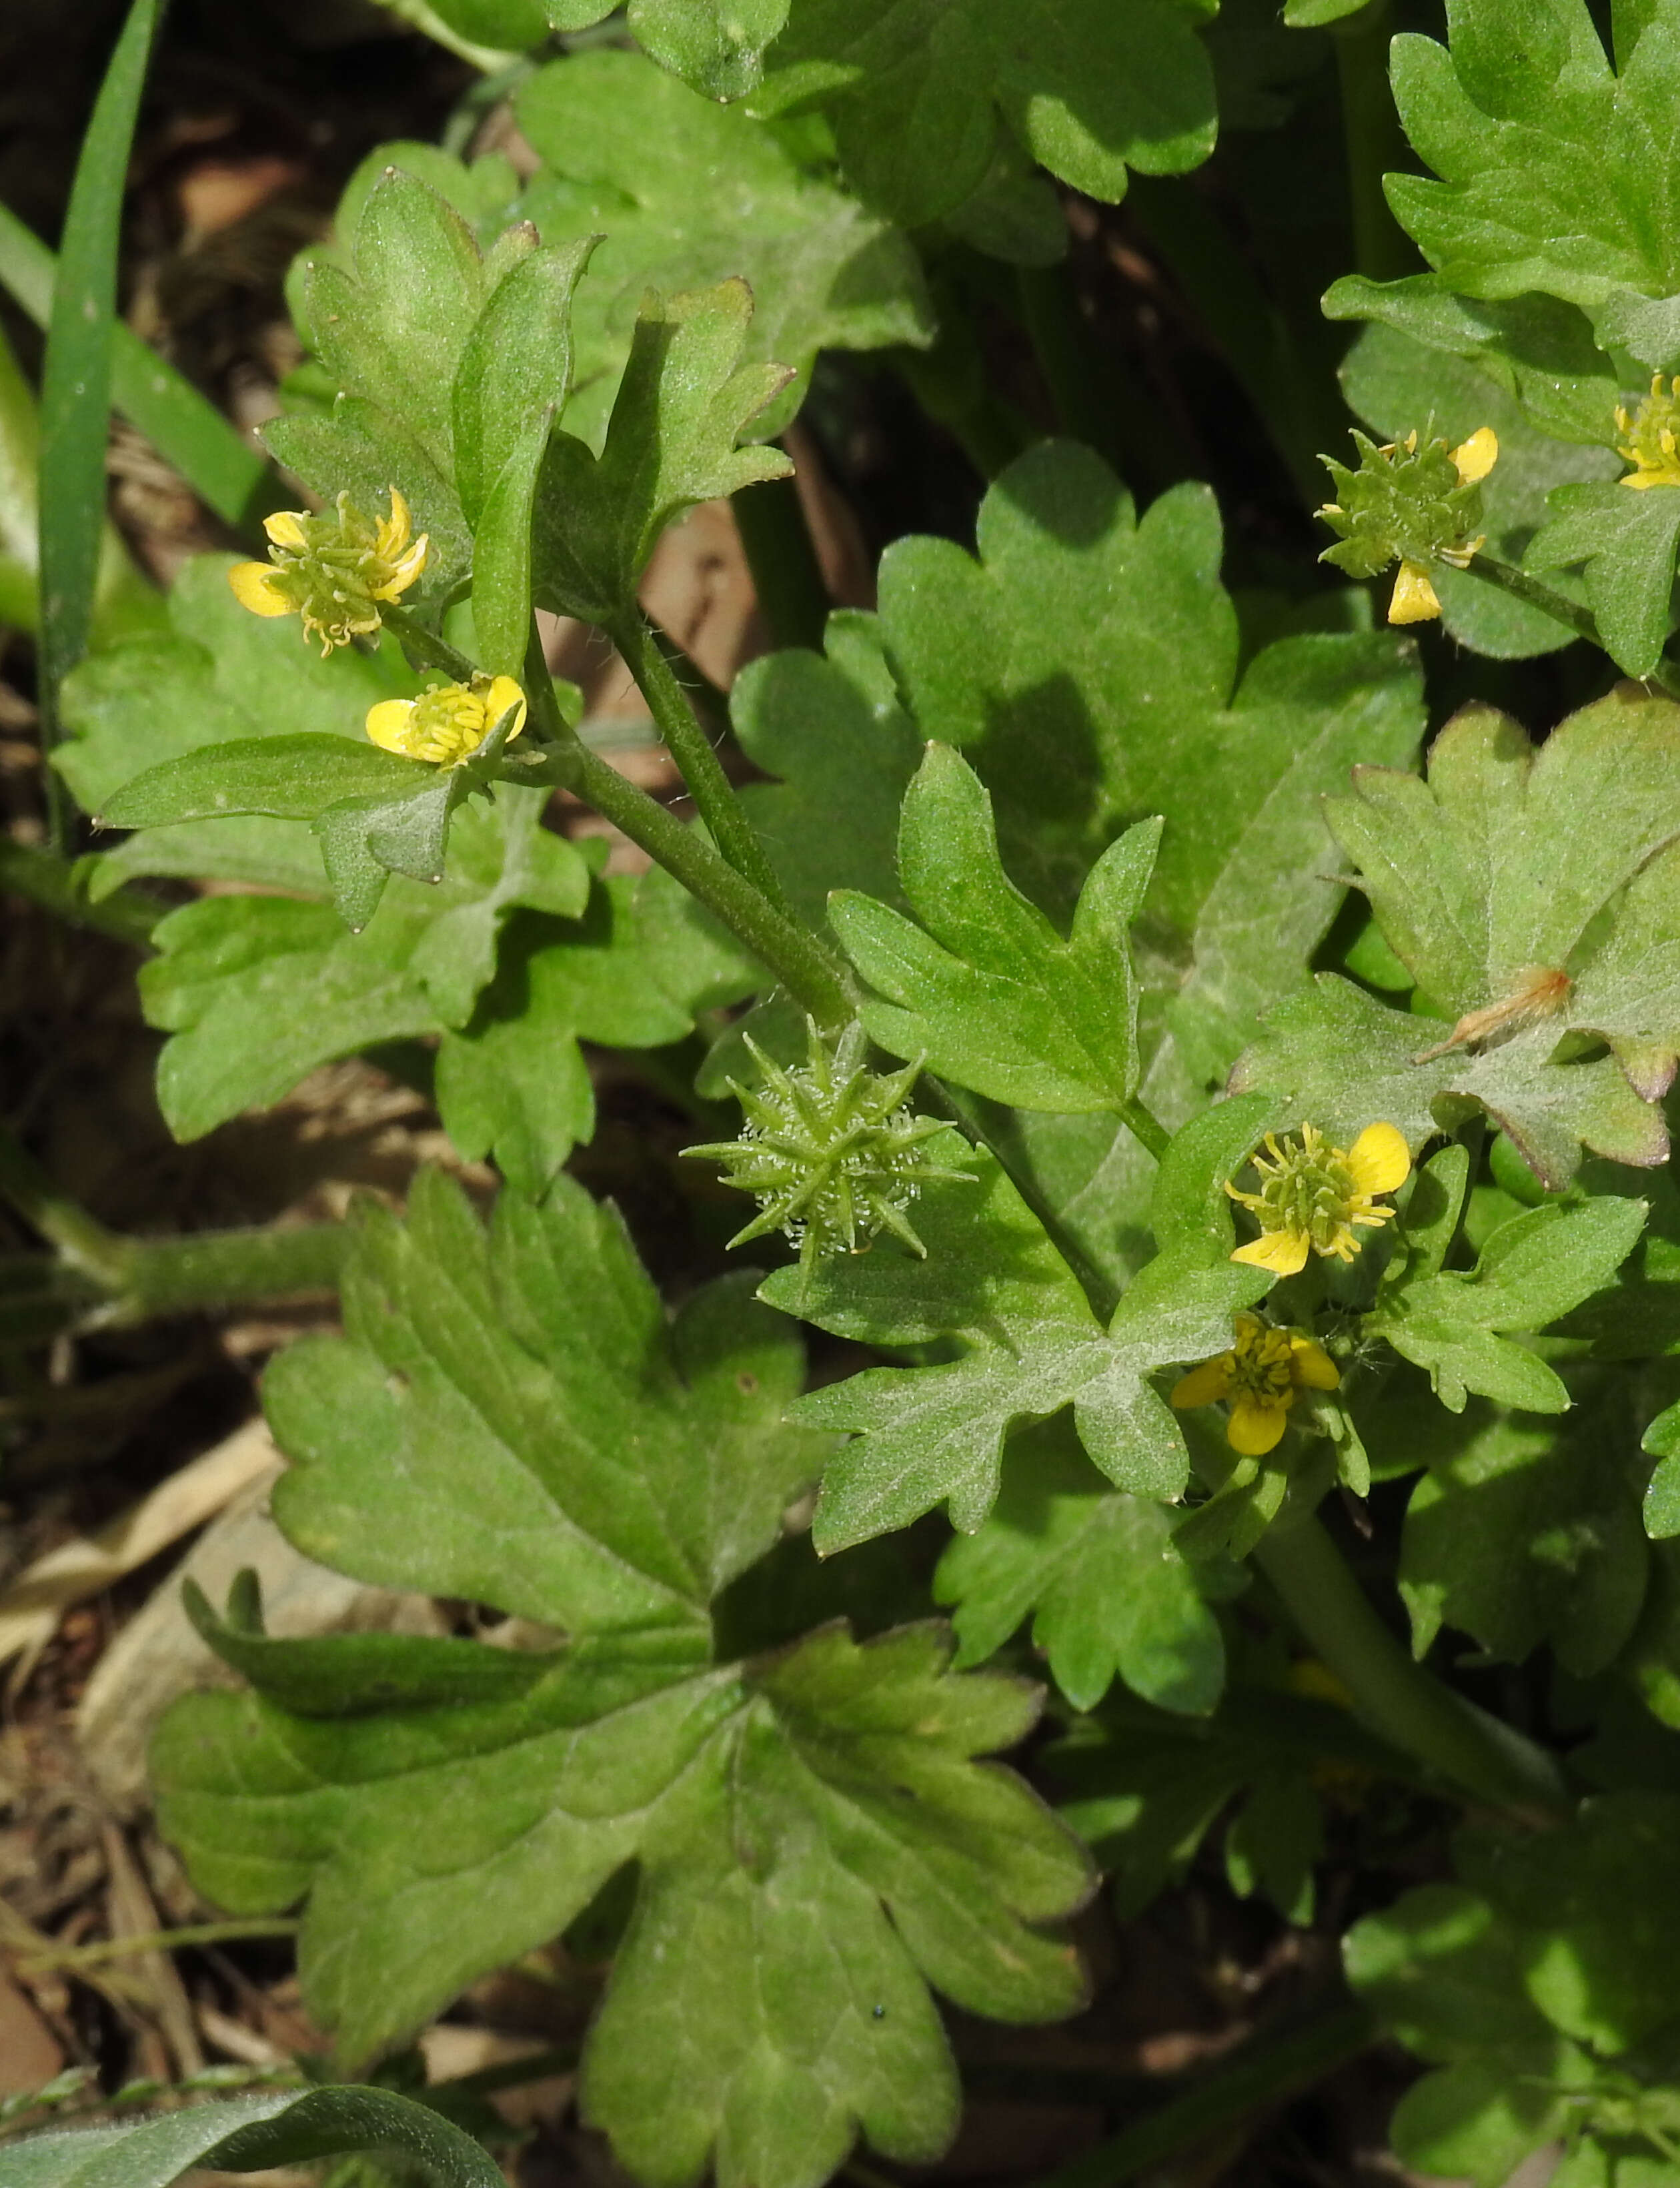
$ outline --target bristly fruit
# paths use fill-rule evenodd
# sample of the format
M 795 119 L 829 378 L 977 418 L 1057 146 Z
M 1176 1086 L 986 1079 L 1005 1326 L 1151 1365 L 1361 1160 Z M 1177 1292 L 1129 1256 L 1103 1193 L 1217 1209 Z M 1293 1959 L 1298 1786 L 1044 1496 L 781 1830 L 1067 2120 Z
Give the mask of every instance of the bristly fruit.
M 924 1181 L 968 1179 L 971 1174 L 930 1164 L 919 1153 L 922 1142 L 949 1128 L 941 1119 L 914 1114 L 906 1100 L 922 1068 L 920 1057 L 890 1076 L 865 1068 L 867 1037 L 855 1021 L 846 1028 L 832 1050 L 813 1022 L 808 1021 L 808 1060 L 784 1069 L 746 1035 L 743 1039 L 764 1080 L 755 1091 L 729 1081 L 747 1119 L 739 1139 L 686 1148 L 687 1156 L 712 1158 L 726 1166 L 727 1183 L 757 1198 L 761 1212 L 730 1242 L 732 1248 L 780 1228 L 798 1249 L 803 1266 L 836 1251 L 865 1251 L 883 1230 L 920 1257 L 927 1252 L 905 1213 Z

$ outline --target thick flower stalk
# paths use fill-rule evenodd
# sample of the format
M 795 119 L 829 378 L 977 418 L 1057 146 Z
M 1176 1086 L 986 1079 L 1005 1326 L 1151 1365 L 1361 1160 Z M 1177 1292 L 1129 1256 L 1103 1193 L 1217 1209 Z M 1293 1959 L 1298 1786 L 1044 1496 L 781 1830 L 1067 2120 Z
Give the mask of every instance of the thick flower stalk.
M 331 516 L 281 510 L 264 520 L 271 550 L 268 562 L 245 561 L 228 571 L 229 585 L 244 607 L 263 617 L 300 614 L 306 636 L 319 636 L 324 656 L 358 636 L 372 635 L 381 629 L 380 602 L 395 603 L 423 572 L 428 556 L 428 535 L 414 538 L 408 504 L 394 487 L 387 518 L 369 520 L 342 493 Z
M 1441 609 L 1429 575 L 1432 561 L 1466 568 L 1486 539 L 1477 528 L 1482 513 L 1480 486 L 1498 458 L 1498 443 L 1493 430 L 1485 426 L 1455 448 L 1438 436 L 1423 441 L 1414 430 L 1404 440 L 1379 446 L 1356 430 L 1351 435 L 1361 456 L 1356 471 L 1323 457 L 1339 497 L 1316 512 L 1339 536 L 1319 557 L 1358 578 L 1374 578 L 1397 559 L 1400 564 L 1389 609 L 1389 622 L 1401 624 L 1438 617 Z
M 914 1114 L 905 1100 L 920 1072 L 920 1060 L 888 1076 L 863 1068 L 867 1037 L 854 1021 L 831 1051 L 814 1024 L 808 1022 L 808 1061 L 783 1069 L 750 1038 L 742 1037 L 764 1080 L 757 1091 L 729 1082 L 747 1118 L 741 1136 L 735 1141 L 688 1148 L 687 1156 L 712 1158 L 726 1166 L 729 1184 L 757 1198 L 761 1212 L 729 1242 L 733 1248 L 780 1228 L 797 1247 L 806 1266 L 830 1252 L 865 1250 L 883 1230 L 921 1257 L 926 1251 L 906 1213 L 925 1181 L 970 1179 L 970 1173 L 931 1164 L 920 1152 L 922 1142 L 948 1128 L 940 1119 Z
M 1228 1406 L 1226 1438 L 1232 1448 L 1244 1457 L 1262 1457 L 1274 1449 L 1283 1437 L 1289 1413 L 1301 1390 L 1333 1390 L 1340 1381 L 1338 1368 L 1327 1353 L 1311 1338 L 1299 1332 L 1272 1326 L 1252 1312 L 1237 1315 L 1232 1349 L 1198 1366 L 1183 1377 L 1170 1393 L 1173 1407 L 1185 1411 L 1221 1401 Z
M 1260 1226 L 1260 1237 L 1233 1251 L 1232 1260 L 1257 1266 L 1282 1278 L 1300 1272 L 1311 1253 L 1350 1261 L 1363 1243 L 1357 1232 L 1393 1219 L 1393 1207 L 1378 1205 L 1378 1197 L 1396 1192 L 1410 1171 L 1410 1156 L 1405 1136 L 1392 1123 L 1375 1123 L 1364 1129 L 1348 1151 L 1333 1146 L 1309 1123 L 1284 1143 L 1268 1133 L 1265 1153 L 1251 1159 L 1260 1181 L 1258 1192 L 1242 1191 L 1228 1181 L 1224 1188 L 1232 1199 L 1250 1210 Z
M 433 687 L 414 700 L 383 700 L 370 708 L 366 719 L 366 731 L 372 743 L 405 758 L 453 767 L 471 758 L 498 722 L 511 710 L 515 717 L 508 738 L 518 736 L 525 724 L 527 706 L 521 687 L 511 677 L 476 675 L 470 684 L 451 683 Z
M 1654 375 L 1649 391 L 1633 414 L 1620 406 L 1615 412 L 1616 422 L 1624 437 L 1617 445 L 1615 452 L 1635 468 L 1619 482 L 1630 488 L 1644 489 L 1660 486 L 1680 487 L 1680 442 L 1677 442 L 1677 428 L 1680 428 L 1680 377 L 1672 378 L 1666 387 L 1660 373 Z

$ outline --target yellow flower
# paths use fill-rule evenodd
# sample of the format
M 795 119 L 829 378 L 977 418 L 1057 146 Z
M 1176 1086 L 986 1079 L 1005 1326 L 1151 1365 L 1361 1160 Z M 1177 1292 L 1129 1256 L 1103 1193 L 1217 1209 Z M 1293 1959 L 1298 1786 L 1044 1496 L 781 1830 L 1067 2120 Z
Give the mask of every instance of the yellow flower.
M 1339 1370 L 1328 1356 L 1311 1337 L 1269 1325 L 1255 1314 L 1242 1313 L 1236 1317 L 1233 1349 L 1197 1367 L 1181 1379 L 1170 1395 L 1172 1407 L 1183 1411 L 1223 1401 L 1229 1405 L 1226 1436 L 1231 1447 L 1244 1457 L 1261 1457 L 1273 1450 L 1283 1436 L 1288 1415 L 1300 1390 L 1331 1390 L 1339 1385 Z
M 1617 444 L 1616 453 L 1637 468 L 1619 482 L 1630 488 L 1644 489 L 1660 486 L 1680 486 L 1680 445 L 1677 444 L 1676 426 L 1680 423 L 1680 376 L 1672 380 L 1665 391 L 1661 374 L 1654 375 L 1649 392 L 1633 414 L 1619 406 L 1615 415 L 1626 440 Z
M 1388 614 L 1390 623 L 1402 625 L 1440 617 L 1440 604 L 1424 562 L 1403 556 L 1397 572 Z M 1478 484 L 1489 475 L 1500 453 L 1494 429 L 1484 426 L 1449 454 L 1462 487 Z M 1486 541 L 1485 533 L 1472 539 L 1435 550 L 1440 560 L 1455 567 L 1465 568 Z M 1415 448 L 1417 436 L 1413 432 L 1406 446 Z
M 367 735 L 376 746 L 409 758 L 453 767 L 469 758 L 502 716 L 512 709 L 516 717 L 509 737 L 518 736 L 526 720 L 526 699 L 516 681 L 503 674 L 492 679 L 480 675 L 469 685 L 453 683 L 432 688 L 415 700 L 389 700 L 375 703 L 366 717 Z
M 394 602 L 423 572 L 428 556 L 428 536 L 413 538 L 409 511 L 402 493 L 392 487 L 389 516 L 370 522 L 341 493 L 331 516 L 291 511 L 275 512 L 265 520 L 271 559 L 238 564 L 228 572 L 229 585 L 243 606 L 265 617 L 300 613 L 306 633 L 321 637 L 324 655 L 358 635 L 371 635 L 381 627 L 378 602 Z
M 1275 1135 L 1266 1136 L 1266 1155 L 1252 1158 L 1261 1181 L 1259 1193 L 1245 1193 L 1227 1182 L 1225 1192 L 1255 1215 L 1263 1235 L 1233 1252 L 1232 1260 L 1260 1266 L 1281 1277 L 1296 1274 L 1305 1264 L 1310 1250 L 1349 1261 L 1362 1243 L 1354 1232 L 1392 1219 L 1394 1209 L 1376 1206 L 1376 1197 L 1396 1192 L 1410 1170 L 1410 1157 L 1405 1137 L 1392 1123 L 1375 1123 L 1365 1128 L 1348 1151 L 1331 1146 L 1311 1124 L 1304 1124 L 1299 1138 L 1281 1146 Z

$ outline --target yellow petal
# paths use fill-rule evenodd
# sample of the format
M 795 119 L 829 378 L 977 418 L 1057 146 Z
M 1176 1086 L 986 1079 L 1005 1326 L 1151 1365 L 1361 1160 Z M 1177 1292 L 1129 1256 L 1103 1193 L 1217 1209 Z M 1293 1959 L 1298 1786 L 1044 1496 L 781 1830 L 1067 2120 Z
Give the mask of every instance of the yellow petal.
M 369 740 L 377 746 L 405 757 L 414 757 L 410 750 L 411 722 L 414 707 L 414 701 L 393 699 L 375 703 L 367 713 L 365 727 Z
M 1229 1394 L 1234 1362 L 1229 1353 L 1204 1362 L 1181 1378 L 1170 1394 L 1170 1404 L 1177 1410 L 1189 1410 L 1222 1400 Z
M 1373 1123 L 1360 1133 L 1347 1157 L 1348 1168 L 1360 1193 L 1368 1196 L 1395 1192 L 1404 1181 L 1411 1168 L 1409 1151 L 1404 1135 L 1390 1122 Z
M 307 537 L 303 527 L 304 512 L 277 511 L 264 518 L 264 531 L 272 543 L 283 548 L 302 551 L 307 547 Z
M 384 559 L 395 560 L 401 556 L 411 535 L 411 519 L 408 504 L 399 490 L 393 487 L 389 489 L 391 508 L 389 517 L 377 521 L 375 533 L 375 550 Z
M 1293 1381 L 1304 1387 L 1327 1390 L 1338 1388 L 1340 1373 L 1333 1361 L 1317 1344 L 1310 1339 L 1291 1338 L 1291 1371 Z
M 1266 1234 L 1252 1243 L 1235 1250 L 1230 1257 L 1234 1261 L 1259 1266 L 1280 1277 L 1295 1274 L 1305 1265 L 1310 1244 L 1305 1233 L 1282 1231 Z
M 1402 560 L 1397 574 L 1388 614 L 1388 621 L 1393 624 L 1406 624 L 1439 617 L 1440 612 L 1440 603 L 1425 566 L 1409 560 Z
M 1452 459 L 1463 482 L 1467 484 L 1479 482 L 1489 474 L 1498 457 L 1499 448 L 1496 433 L 1491 426 L 1483 426 L 1452 453 Z
M 516 680 L 507 675 L 498 675 L 493 680 L 484 698 L 486 734 L 510 708 L 516 710 L 515 722 L 509 734 L 510 739 L 519 735 L 525 724 L 527 711 L 525 696 Z
M 374 589 L 370 597 L 395 603 L 423 572 L 429 558 L 429 535 L 421 534 L 395 564 L 391 576 L 383 585 Z
M 228 581 L 238 601 L 248 610 L 261 616 L 275 617 L 293 612 L 292 601 L 275 589 L 279 573 L 271 564 L 249 561 L 235 565 L 228 571 Z
M 1271 1452 L 1282 1439 L 1286 1422 L 1286 1413 L 1283 1407 L 1259 1404 L 1245 1397 L 1233 1403 L 1227 1424 L 1227 1441 L 1232 1448 L 1245 1457 L 1260 1457 Z

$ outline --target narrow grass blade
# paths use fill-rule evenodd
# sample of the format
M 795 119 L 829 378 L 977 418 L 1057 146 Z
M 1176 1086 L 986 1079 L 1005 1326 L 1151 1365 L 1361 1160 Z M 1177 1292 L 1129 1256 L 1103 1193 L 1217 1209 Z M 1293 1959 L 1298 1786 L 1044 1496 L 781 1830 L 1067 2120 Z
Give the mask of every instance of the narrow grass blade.
M 262 454 L 181 374 L 119 321 L 113 324 L 110 358 L 111 403 L 149 440 L 211 510 L 228 523 L 250 528 L 279 499 L 274 473 Z M 45 329 L 51 317 L 57 262 L 54 254 L 9 209 L 0 204 L 0 284 L 37 324 Z
M 42 387 L 39 547 L 41 728 L 43 755 L 48 761 L 59 735 L 57 700 L 61 681 L 86 651 L 91 623 L 106 503 L 105 471 L 120 223 L 130 147 L 161 0 L 134 0 L 101 86 L 78 161 L 65 226 L 49 324 Z M 49 765 L 47 783 L 49 833 L 54 849 L 62 848 L 67 804 Z

